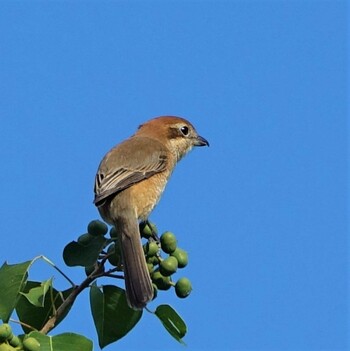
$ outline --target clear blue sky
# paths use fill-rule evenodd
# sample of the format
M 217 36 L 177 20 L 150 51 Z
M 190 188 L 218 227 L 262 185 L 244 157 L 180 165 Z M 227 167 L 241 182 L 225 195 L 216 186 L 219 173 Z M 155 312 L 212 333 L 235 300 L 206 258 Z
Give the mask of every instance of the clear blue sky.
M 105 350 L 344 350 L 348 349 L 348 279 L 346 139 L 347 88 L 347 7 L 345 1 L 233 1 L 1 1 L 0 6 L 0 105 L 1 127 L 0 150 L 1 236 L 0 259 L 15 263 L 43 253 L 55 262 L 78 283 L 85 276 L 81 270 L 66 268 L 61 258 L 63 246 L 84 232 L 88 221 L 99 216 L 92 203 L 94 177 L 99 161 L 108 149 L 133 133 L 139 124 L 155 116 L 169 114 L 187 117 L 210 142 L 210 148 L 196 149 L 179 164 L 158 207 L 151 216 L 161 230 L 171 230 L 177 234 L 180 245 L 190 252 L 190 266 L 183 272 L 194 282 L 193 294 L 186 300 L 180 300 L 168 293 L 157 301 L 172 304 L 188 323 L 187 349 L 172 340 L 153 316 L 146 313 L 138 326 L 123 340 Z M 88 306 L 88 295 L 83 293 L 66 321 L 53 332 L 76 331 L 97 340 Z M 65 282 L 42 264 L 37 264 L 31 279 L 47 279 L 54 274 L 58 288 L 66 287 Z

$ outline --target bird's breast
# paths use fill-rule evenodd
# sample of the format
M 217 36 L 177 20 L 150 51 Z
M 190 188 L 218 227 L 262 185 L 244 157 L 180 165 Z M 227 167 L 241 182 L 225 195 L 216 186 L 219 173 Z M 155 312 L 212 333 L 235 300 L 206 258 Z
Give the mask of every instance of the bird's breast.
M 161 172 L 163 173 L 158 173 L 147 179 L 136 184 L 129 188 L 131 192 L 131 197 L 133 200 L 135 209 L 136 209 L 138 220 L 146 220 L 152 211 L 159 201 L 167 182 L 170 175 L 169 172 Z

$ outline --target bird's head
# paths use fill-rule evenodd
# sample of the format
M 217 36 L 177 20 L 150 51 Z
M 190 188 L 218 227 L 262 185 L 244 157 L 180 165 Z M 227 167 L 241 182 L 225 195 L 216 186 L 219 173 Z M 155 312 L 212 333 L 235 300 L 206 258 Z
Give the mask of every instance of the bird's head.
M 142 135 L 154 138 L 164 144 L 176 158 L 178 161 L 195 146 L 209 146 L 209 143 L 206 139 L 199 135 L 192 124 L 184 118 L 172 116 L 161 116 L 153 119 L 141 125 L 140 126 L 136 134 L 141 136 Z

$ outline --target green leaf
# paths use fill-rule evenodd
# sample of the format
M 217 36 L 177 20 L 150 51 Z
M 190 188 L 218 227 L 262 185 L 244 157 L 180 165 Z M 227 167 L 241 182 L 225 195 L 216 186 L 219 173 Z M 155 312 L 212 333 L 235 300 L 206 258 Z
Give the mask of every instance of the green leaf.
M 52 278 L 49 279 L 41 283 L 40 286 L 35 287 L 31 289 L 30 289 L 28 293 L 21 292 L 22 295 L 26 297 L 29 302 L 33 305 L 37 307 L 44 307 L 44 301 L 47 291 L 52 288 Z
M 102 291 L 95 283 L 91 286 L 90 293 L 90 301 L 91 309 L 99 341 L 100 349 L 122 338 L 137 324 L 141 317 L 143 312 L 142 310 L 134 310 L 129 307 L 126 299 L 125 290 L 112 285 L 107 285 L 102 287 Z
M 180 343 L 184 344 L 182 339 L 187 332 L 187 328 L 185 323 L 181 317 L 178 314 L 171 306 L 167 305 L 161 305 L 156 308 L 155 314 L 160 320 L 167 331 Z
M 28 336 L 33 337 L 39 341 L 40 345 L 40 351 L 93 351 L 93 345 L 92 341 L 81 335 L 72 333 L 65 333 L 54 336 L 48 336 L 39 332 L 31 332 Z
M 29 325 L 38 330 L 42 328 L 50 317 L 54 312 L 54 308 L 56 311 L 63 302 L 71 292 L 73 288 L 60 292 L 53 288 L 48 295 L 47 293 L 43 299 L 43 307 L 38 307 L 34 305 L 27 299 L 26 295 L 31 291 L 37 291 L 34 289 L 41 289 L 42 283 L 28 280 L 23 290 L 24 294 L 20 295 L 16 308 L 16 312 L 21 322 Z M 67 309 L 60 319 L 56 322 L 55 326 L 57 326 L 65 317 L 69 311 L 69 309 Z M 22 328 L 25 333 L 28 333 L 32 330 L 22 325 Z
M 9 265 L 5 262 L 0 269 L 0 318 L 7 323 L 16 305 L 18 298 L 20 292 L 27 278 L 27 271 L 33 261 L 27 261 L 22 263 L 18 264 Z
M 97 260 L 106 243 L 107 239 L 102 236 L 97 236 L 91 238 L 88 243 L 84 244 L 74 241 L 70 242 L 64 249 L 63 254 L 63 258 L 67 266 L 81 266 L 85 267 L 92 266 Z

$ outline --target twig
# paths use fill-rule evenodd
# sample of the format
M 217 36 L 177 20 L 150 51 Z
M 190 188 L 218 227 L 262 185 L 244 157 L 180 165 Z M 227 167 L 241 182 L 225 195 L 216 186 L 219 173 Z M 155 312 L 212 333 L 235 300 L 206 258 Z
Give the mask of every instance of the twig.
M 33 327 L 26 323 L 10 318 L 10 321 L 14 323 L 19 324 L 23 326 L 28 328 L 29 329 L 34 330 L 32 331 L 37 331 L 37 329 Z
M 104 264 L 97 264 L 95 270 L 79 285 L 75 285 L 73 282 L 73 290 L 64 301 L 58 308 L 54 314 L 45 324 L 39 332 L 46 334 L 53 329 L 57 322 L 62 316 L 66 310 L 68 308 L 73 305 L 74 302 L 78 295 L 86 288 L 97 278 L 104 275 Z
M 124 276 L 122 275 L 118 275 L 111 273 L 106 272 L 106 273 L 103 274 L 104 277 L 108 277 L 120 279 L 124 279 Z
M 40 258 L 44 260 L 44 261 L 50 265 L 60 273 L 74 288 L 75 284 L 62 270 L 61 270 L 50 260 L 46 257 L 44 256 L 40 256 Z

